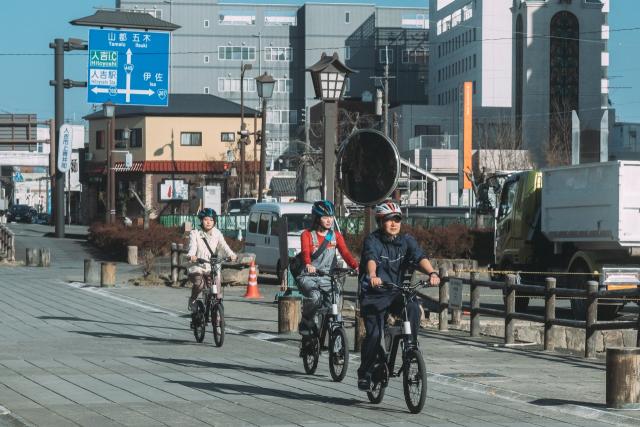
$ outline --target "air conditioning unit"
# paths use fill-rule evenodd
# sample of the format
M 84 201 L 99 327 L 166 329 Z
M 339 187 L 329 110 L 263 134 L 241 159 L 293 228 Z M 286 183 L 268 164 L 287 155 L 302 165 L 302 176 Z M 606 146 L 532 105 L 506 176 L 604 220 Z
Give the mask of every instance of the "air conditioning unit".
M 93 152 L 85 152 L 85 161 L 91 161 L 93 158 Z

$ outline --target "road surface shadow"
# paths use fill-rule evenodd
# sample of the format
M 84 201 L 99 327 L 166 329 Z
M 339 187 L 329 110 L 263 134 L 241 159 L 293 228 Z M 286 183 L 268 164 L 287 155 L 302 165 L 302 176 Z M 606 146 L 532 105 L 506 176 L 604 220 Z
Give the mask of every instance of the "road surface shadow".
M 71 331 L 66 331 L 68 332 L 98 338 L 127 339 L 141 341 L 145 341 L 162 344 L 198 344 L 191 340 L 186 340 L 166 338 L 161 338 L 157 337 L 140 335 L 124 334 L 104 332 Z
M 136 356 L 137 358 L 158 363 L 170 364 L 184 367 L 199 368 L 215 369 L 239 371 L 246 371 L 285 376 L 295 378 L 309 378 L 309 375 L 305 375 L 288 370 L 275 368 L 256 366 L 249 366 L 245 365 L 228 363 L 207 361 L 191 359 L 163 358 L 148 356 Z
M 601 410 L 606 409 L 606 405 L 601 403 L 597 403 L 580 401 L 569 400 L 557 399 L 548 399 L 542 398 L 527 402 L 534 405 L 543 406 L 554 406 L 573 405 L 587 407 Z

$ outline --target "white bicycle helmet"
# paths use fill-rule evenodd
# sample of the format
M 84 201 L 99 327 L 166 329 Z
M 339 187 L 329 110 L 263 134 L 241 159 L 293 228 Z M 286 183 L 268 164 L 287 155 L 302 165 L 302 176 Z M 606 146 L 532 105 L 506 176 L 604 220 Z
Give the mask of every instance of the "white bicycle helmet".
M 377 205 L 374 210 L 375 215 L 378 220 L 383 219 L 390 216 L 398 216 L 402 217 L 402 212 L 399 205 L 391 201 L 386 201 Z

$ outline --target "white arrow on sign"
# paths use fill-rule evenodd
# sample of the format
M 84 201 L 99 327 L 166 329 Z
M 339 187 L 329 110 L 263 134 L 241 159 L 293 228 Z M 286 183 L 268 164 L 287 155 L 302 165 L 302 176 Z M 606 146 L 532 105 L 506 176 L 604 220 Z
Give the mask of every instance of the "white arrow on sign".
M 130 89 L 131 83 L 131 72 L 132 68 L 131 66 L 132 52 L 130 48 L 126 51 L 127 64 L 125 65 L 126 77 L 126 93 L 125 91 L 126 97 L 125 102 L 130 103 L 131 87 Z
M 141 95 L 145 95 L 152 96 L 155 92 L 151 89 L 138 90 L 136 89 L 129 89 L 128 91 L 130 94 Z M 111 93 L 113 89 L 107 88 L 94 87 L 90 90 L 96 94 L 101 93 Z M 116 90 L 118 94 L 126 94 L 128 90 L 120 88 Z M 127 97 L 127 103 L 129 100 Z

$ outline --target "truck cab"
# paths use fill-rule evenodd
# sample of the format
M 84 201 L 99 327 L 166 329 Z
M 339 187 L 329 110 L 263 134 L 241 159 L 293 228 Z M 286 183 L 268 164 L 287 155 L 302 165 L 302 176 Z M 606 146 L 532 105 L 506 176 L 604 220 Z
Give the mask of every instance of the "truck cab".
M 495 243 L 495 265 L 500 269 L 505 269 L 533 263 L 536 232 L 539 232 L 540 205 L 542 182 L 542 172 L 532 170 L 513 173 L 508 176 L 503 184 L 496 213 Z

